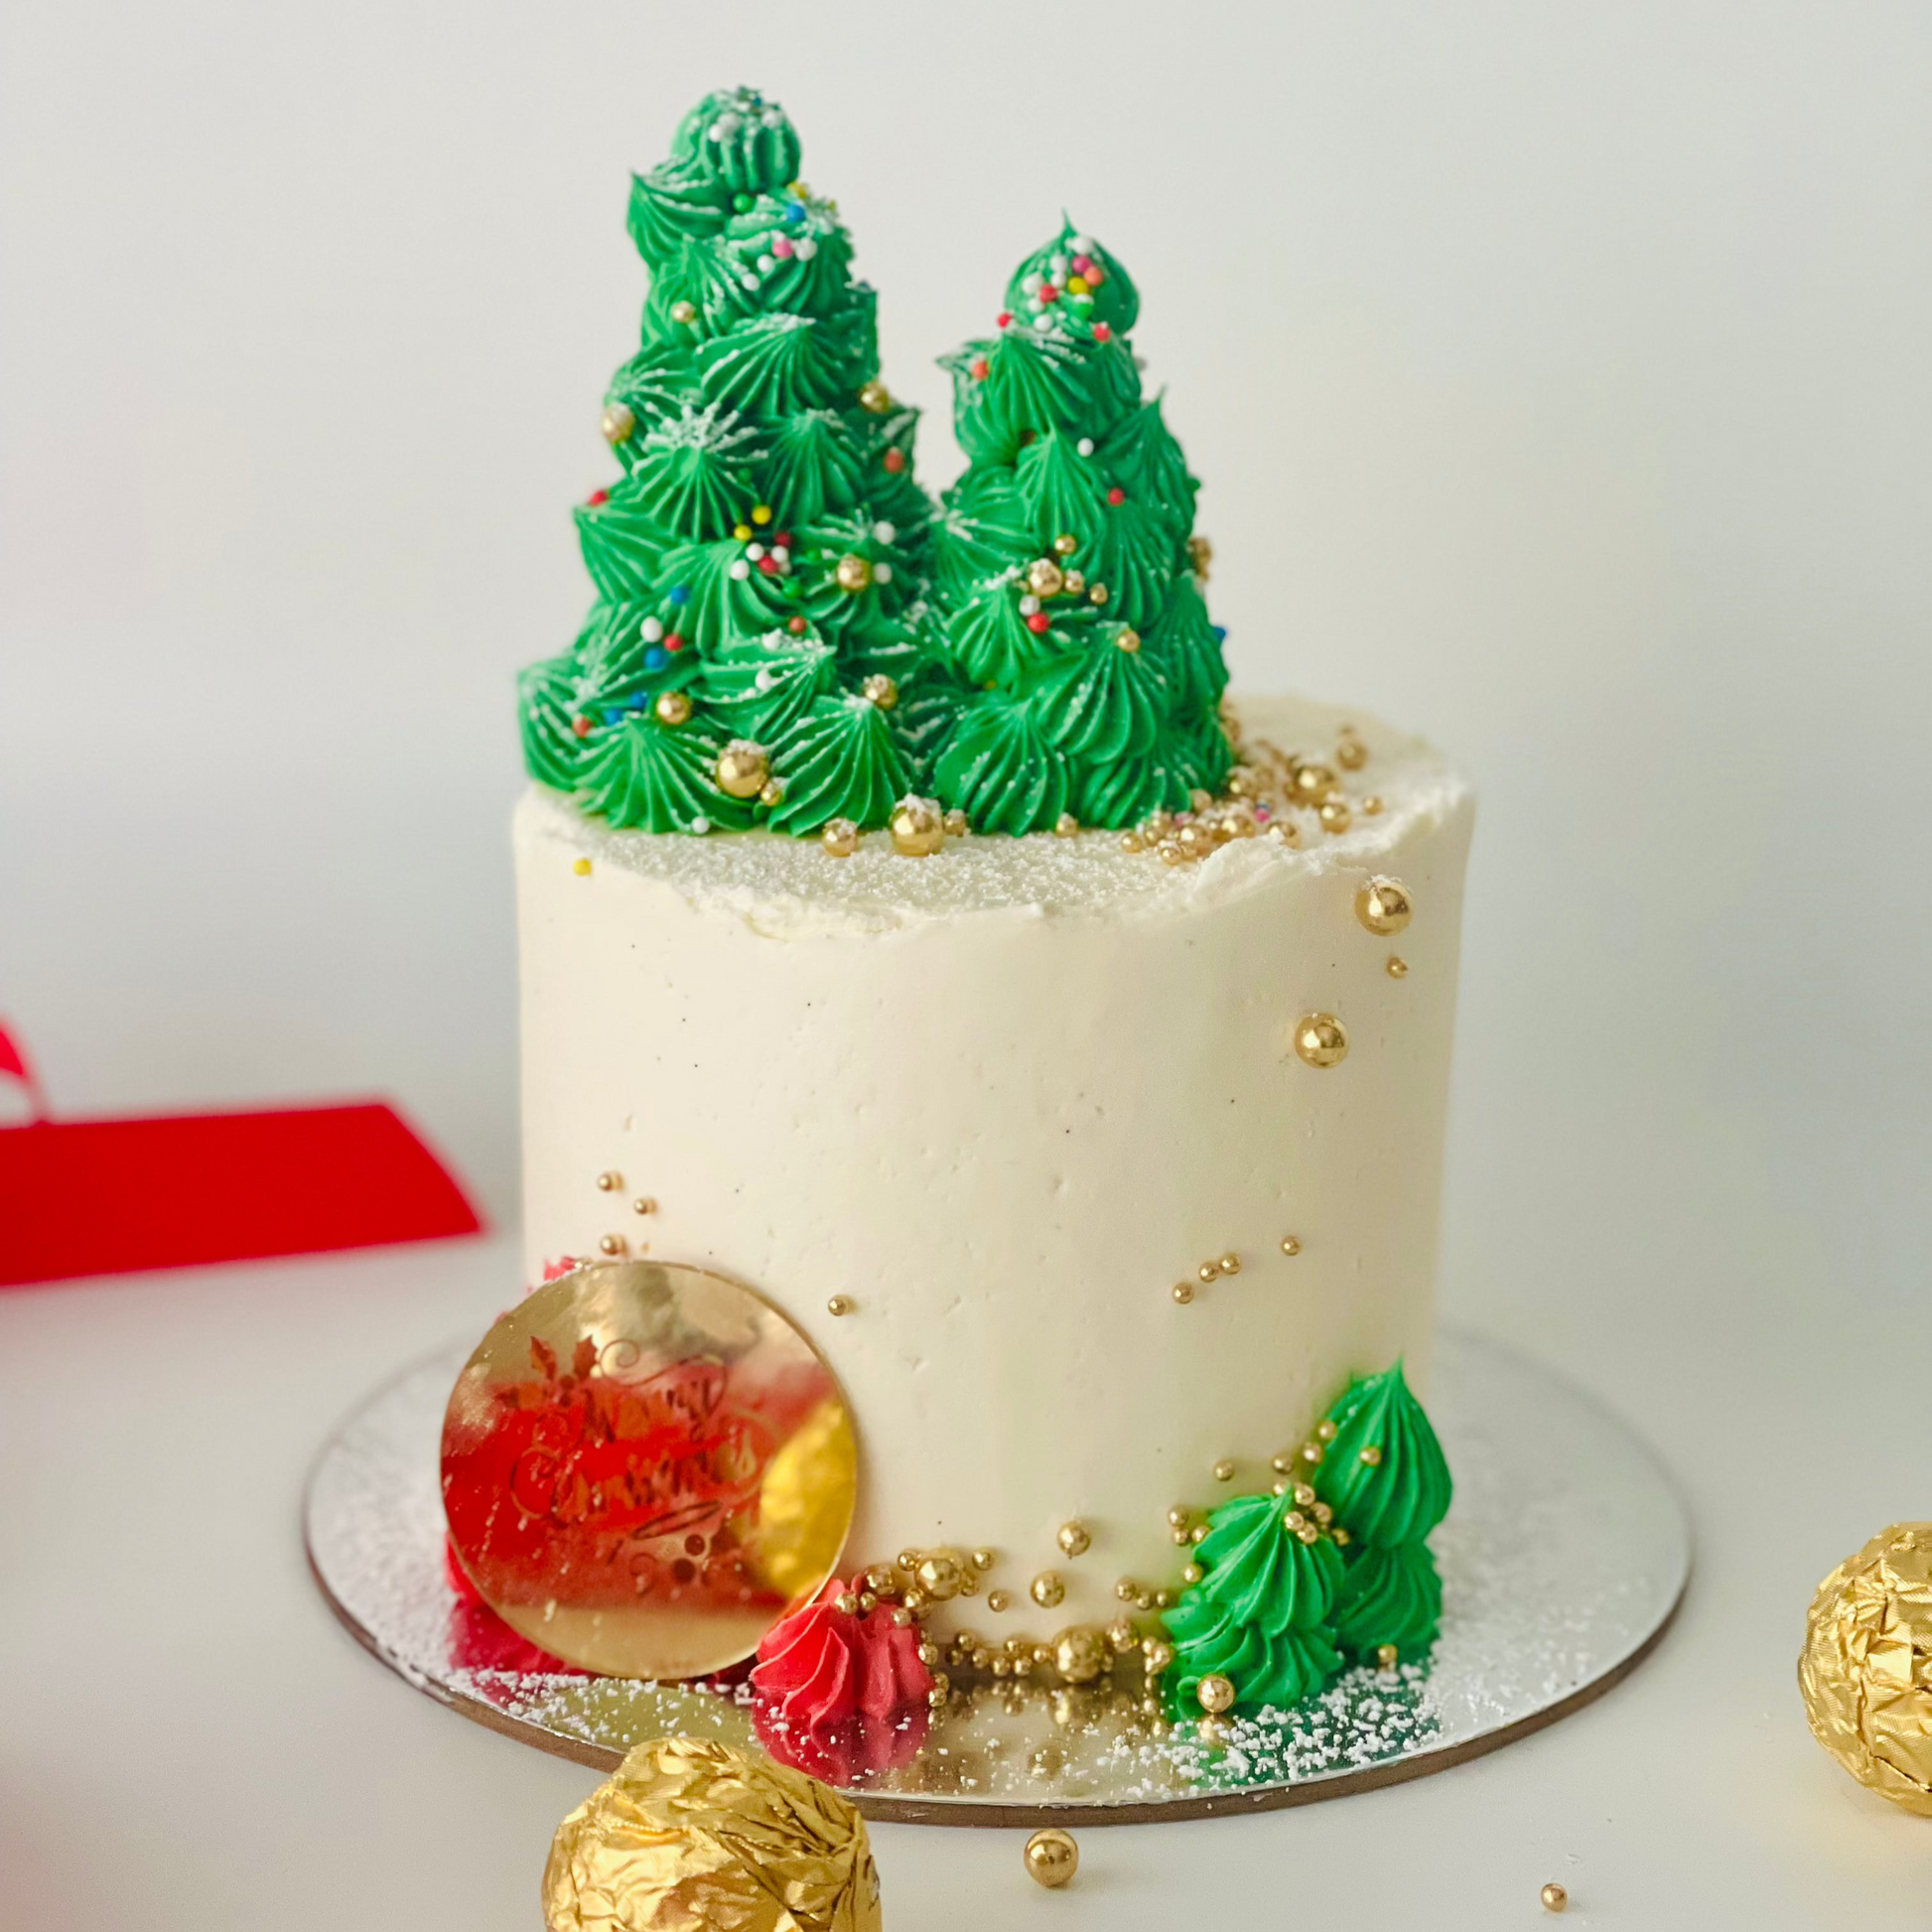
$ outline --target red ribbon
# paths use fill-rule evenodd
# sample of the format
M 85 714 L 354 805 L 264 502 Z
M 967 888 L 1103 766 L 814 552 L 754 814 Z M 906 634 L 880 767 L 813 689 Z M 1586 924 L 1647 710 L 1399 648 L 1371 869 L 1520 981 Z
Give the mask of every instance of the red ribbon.
M 346 1249 L 478 1233 L 483 1225 L 458 1180 L 388 1103 L 378 1100 L 276 1110 L 56 1122 L 18 1040 L 0 1027 L 0 1072 L 25 1086 L 33 1112 L 30 1124 L 0 1130 L 0 1287 L 79 1277 Z

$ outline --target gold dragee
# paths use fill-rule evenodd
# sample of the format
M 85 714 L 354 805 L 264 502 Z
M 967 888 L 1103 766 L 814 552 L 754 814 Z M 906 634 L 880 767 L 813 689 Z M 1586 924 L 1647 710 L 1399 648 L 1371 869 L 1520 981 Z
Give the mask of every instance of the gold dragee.
M 1932 1817 L 1932 1522 L 1909 1522 L 1890 1525 L 1822 1582 L 1810 1609 L 1805 1646 L 1799 1661 L 1799 1683 L 1811 1728 L 1823 1746 L 1860 1782 L 1913 1812 Z
M 850 1802 L 804 1774 L 717 1741 L 677 1735 L 633 1747 L 614 1776 L 563 1822 L 554 1839 L 543 1880 L 543 1904 L 548 1932 L 881 1932 L 879 1881 L 863 1820 Z

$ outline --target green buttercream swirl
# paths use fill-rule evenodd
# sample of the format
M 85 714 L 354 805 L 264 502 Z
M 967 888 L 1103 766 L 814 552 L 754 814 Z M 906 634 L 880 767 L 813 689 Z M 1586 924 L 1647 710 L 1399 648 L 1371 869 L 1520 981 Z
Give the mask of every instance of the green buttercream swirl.
M 1207 1538 L 1194 1547 L 1194 1560 L 1205 1573 L 1164 1619 L 1176 1654 L 1166 1679 L 1170 1706 L 1177 1714 L 1199 1711 L 1195 1695 L 1202 1677 L 1225 1675 L 1235 1687 L 1237 1708 L 1287 1707 L 1321 1689 L 1341 1665 L 1328 1626 L 1343 1580 L 1343 1565 L 1332 1541 L 1322 1535 L 1306 1542 L 1284 1520 L 1294 1505 L 1270 1494 L 1235 1498 L 1209 1514 Z
M 933 762 L 941 802 L 964 810 L 976 831 L 1042 832 L 1069 809 L 1083 826 L 1127 827 L 1159 809 L 1185 809 L 1191 789 L 1219 790 L 1234 759 L 1215 711 L 1227 680 L 1219 631 L 1209 622 L 1188 549 L 1196 487 L 1157 401 L 1145 401 L 1127 333 L 1138 316 L 1138 296 L 1124 268 L 1094 241 L 1066 225 L 1015 273 L 999 336 L 969 343 L 943 360 L 954 378 L 956 430 L 970 468 L 947 494 L 934 536 L 933 590 L 938 635 L 961 683 L 974 691 Z
M 1410 1390 L 1399 1361 L 1383 1373 L 1354 1380 L 1327 1414 L 1336 1431 L 1321 1463 L 1319 1489 L 1340 1523 L 1359 1546 L 1387 1549 L 1421 1541 L 1447 1515 L 1453 1488 L 1444 1452 L 1424 1410 Z
M 817 829 L 833 818 L 847 818 L 862 826 L 882 824 L 909 788 L 910 772 L 883 709 L 862 696 L 844 695 L 820 698 L 778 739 L 771 763 L 785 786 L 785 796 L 768 818 L 773 829 Z
M 1365 1547 L 1349 1561 L 1336 1600 L 1334 1618 L 1336 1638 L 1342 1650 L 1359 1662 L 1374 1663 L 1382 1646 L 1394 1645 L 1399 1661 L 1418 1662 L 1432 1647 L 1441 1624 L 1443 1591 L 1435 1561 L 1426 1543 L 1417 1541 L 1390 1548 Z

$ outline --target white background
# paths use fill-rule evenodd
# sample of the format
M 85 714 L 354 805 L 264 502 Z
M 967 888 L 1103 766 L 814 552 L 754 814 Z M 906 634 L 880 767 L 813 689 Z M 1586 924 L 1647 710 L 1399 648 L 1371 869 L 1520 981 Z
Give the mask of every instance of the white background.
M 241 4 L 12 0 L 0 21 L 0 998 L 69 1113 L 385 1090 L 450 1151 L 500 1223 L 515 1215 L 513 982 L 506 814 L 517 785 L 510 673 L 569 638 L 588 600 L 566 509 L 610 473 L 595 422 L 643 289 L 622 225 L 627 169 L 660 159 L 678 113 L 709 86 L 751 80 L 784 99 L 880 292 L 888 380 L 931 409 L 920 462 L 929 483 L 956 468 L 936 354 L 989 323 L 1010 265 L 1068 209 L 1124 256 L 1144 290 L 1143 348 L 1197 472 L 1238 688 L 1299 687 L 1423 726 L 1475 772 L 1484 797 L 1468 909 L 1444 1291 L 1451 1313 L 1517 1336 L 1593 1385 L 1661 1447 L 1694 1498 L 1701 1572 L 1659 1657 L 1603 1704 L 1536 1739 L 1440 1779 L 1270 1819 L 1088 1836 L 1075 1891 L 1036 1893 L 1008 1835 L 877 1834 L 895 1932 L 985 1925 L 1533 1925 L 1545 1876 L 1571 1883 L 1577 1923 L 1639 1927 L 1922 1925 L 1932 1828 L 1867 1799 L 1809 1742 L 1791 1673 L 1816 1579 L 1886 1521 L 1931 1515 L 1927 724 L 1932 708 L 1932 13 L 1886 4 L 1064 6 Z M 508 1251 L 476 1247 L 15 1294 L 0 1308 L 0 1926 L 528 1928 L 548 1832 L 593 1780 L 436 1712 L 355 1653 L 305 1589 L 293 1522 L 300 1471 L 334 1416 L 398 1360 L 483 1320 L 515 1291 Z

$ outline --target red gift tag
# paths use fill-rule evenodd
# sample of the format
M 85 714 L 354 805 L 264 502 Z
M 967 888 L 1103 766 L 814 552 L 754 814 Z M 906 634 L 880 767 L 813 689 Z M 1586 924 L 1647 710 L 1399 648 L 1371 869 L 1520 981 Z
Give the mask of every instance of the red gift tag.
M 0 1029 L 0 1072 L 25 1084 L 36 1118 L 28 1125 L 0 1130 L 0 1286 L 361 1247 L 476 1233 L 483 1226 L 455 1177 L 388 1104 L 379 1100 L 277 1110 L 59 1122 L 49 1119 L 46 1100 L 17 1041 Z

